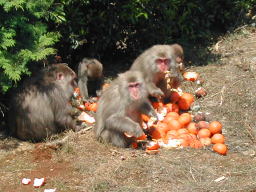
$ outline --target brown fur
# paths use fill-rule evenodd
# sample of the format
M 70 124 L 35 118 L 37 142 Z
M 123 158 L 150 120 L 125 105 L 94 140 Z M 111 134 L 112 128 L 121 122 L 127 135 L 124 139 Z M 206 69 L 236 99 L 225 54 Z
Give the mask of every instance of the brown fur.
M 11 106 L 8 114 L 9 120 L 9 130 L 10 134 L 22 140 L 40 141 L 51 135 L 62 131 L 69 128 L 75 130 L 76 128 L 75 122 L 70 115 L 71 107 L 69 103 L 70 98 L 76 85 L 75 79 L 77 75 L 67 65 L 62 63 L 63 64 L 55 64 L 48 67 L 37 73 L 37 76 L 32 77 L 25 81 L 21 87 L 16 91 L 11 100 Z
M 128 147 L 133 140 L 133 138 L 127 138 L 124 134 L 124 132 L 137 137 L 142 135 L 143 131 L 140 125 L 141 121 L 141 115 L 142 113 L 146 114 L 150 116 L 156 116 L 155 112 L 148 100 L 148 93 L 146 89 L 144 81 L 141 73 L 137 71 L 129 71 L 119 75 L 118 78 L 111 83 L 110 87 L 106 88 L 103 93 L 99 100 L 96 115 L 96 122 L 95 131 L 96 137 L 100 140 L 111 143 L 116 146 L 121 147 Z M 132 99 L 128 90 L 129 83 L 133 83 L 136 82 L 140 84 L 140 89 L 139 87 L 140 94 L 140 98 L 136 100 Z
M 148 91 L 151 96 L 160 97 L 164 96 L 169 97 L 170 92 L 167 88 L 167 83 L 165 77 L 165 73 L 161 72 L 158 68 L 155 61 L 159 58 L 163 58 L 170 59 L 170 63 L 168 67 L 168 71 L 170 71 L 168 75 L 173 79 L 173 85 L 170 86 L 173 88 L 177 88 L 183 79 L 181 71 L 180 63 L 177 63 L 177 58 L 183 61 L 184 56 L 183 55 L 183 50 L 181 46 L 177 44 L 171 45 L 155 45 L 146 50 L 140 55 L 138 57 L 133 63 L 130 69 L 132 71 L 138 71 L 142 72 Z
M 103 81 L 103 65 L 96 59 L 89 59 L 85 58 L 79 63 L 78 70 L 78 86 L 80 89 L 81 96 L 86 99 L 90 96 L 88 95 L 94 96 L 98 96 L 100 95 L 100 91 L 102 87 Z

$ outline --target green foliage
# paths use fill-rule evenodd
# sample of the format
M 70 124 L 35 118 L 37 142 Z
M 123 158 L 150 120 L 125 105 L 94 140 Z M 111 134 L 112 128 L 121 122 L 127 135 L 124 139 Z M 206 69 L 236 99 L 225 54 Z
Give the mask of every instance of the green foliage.
M 92 57 L 96 57 L 111 60 L 111 57 L 117 58 L 117 54 L 121 57 L 133 58 L 143 50 L 154 44 L 179 42 L 184 45 L 188 45 L 193 46 L 199 43 L 211 41 L 214 36 L 219 34 L 239 25 L 240 18 L 255 6 L 255 0 L 183 0 L 37 0 L 0 0 L 0 87 L 2 91 L 6 91 L 14 83 L 20 80 L 22 75 L 31 73 L 28 64 L 39 62 L 58 51 L 64 61 L 75 65 L 83 56 Z
M 183 44 L 193 44 L 211 41 L 214 36 L 226 31 L 232 27 L 236 27 L 240 24 L 239 20 L 242 10 L 247 10 L 253 7 L 253 0 L 196 0 L 192 1 L 188 0 L 113 0 L 76 0 L 64 1 L 62 2 L 66 16 L 66 21 L 59 25 L 58 28 L 62 36 L 61 42 L 65 44 L 65 48 L 61 48 L 61 53 L 69 58 L 75 58 L 70 62 L 77 62 L 77 58 L 74 55 L 95 57 L 108 58 L 118 53 L 133 55 L 137 55 L 142 50 L 154 44 L 179 42 Z
M 57 23 L 61 23 L 64 19 L 61 17 L 64 13 L 60 9 L 56 9 L 56 13 L 50 10 L 54 7 L 53 0 L 36 1 L 32 0 L 0 0 L 0 22 L 0 88 L 2 92 L 7 91 L 12 85 L 20 80 L 23 74 L 29 74 L 28 64 L 32 62 L 37 62 L 56 52 L 53 46 L 60 38 L 60 34 L 57 32 L 48 32 L 46 21 L 52 20 Z M 55 17 L 54 15 L 59 15 Z

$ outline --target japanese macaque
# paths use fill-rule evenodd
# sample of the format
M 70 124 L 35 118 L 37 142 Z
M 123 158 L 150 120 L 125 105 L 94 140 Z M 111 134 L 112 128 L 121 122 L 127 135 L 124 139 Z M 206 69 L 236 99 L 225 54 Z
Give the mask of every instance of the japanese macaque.
M 111 143 L 115 146 L 122 147 L 128 147 L 134 140 L 134 138 L 143 135 L 143 130 L 141 126 L 142 121 L 141 114 L 146 114 L 146 115 L 155 117 L 157 120 L 157 116 L 148 99 L 148 94 L 144 80 L 141 72 L 137 71 L 128 71 L 119 75 L 102 94 L 98 102 L 98 106 L 96 114 L 96 120 L 95 133 L 97 138 L 102 141 L 106 142 Z M 126 137 L 125 133 L 126 134 L 135 137 Z
M 171 88 L 177 88 L 183 80 L 182 72 L 183 68 L 183 60 L 184 58 L 183 53 L 183 49 L 180 45 L 176 44 L 170 45 L 155 45 L 143 52 L 133 63 L 129 71 L 139 71 L 143 73 L 143 77 L 150 95 L 154 97 L 169 97 Z M 167 82 L 166 74 L 171 81 Z
M 78 86 L 80 90 L 81 95 L 84 99 L 88 99 L 89 95 L 92 96 L 100 96 L 103 82 L 103 65 L 96 59 L 89 59 L 85 58 L 79 63 L 78 70 Z
M 10 103 L 10 109 L 8 115 L 8 131 L 11 135 L 23 140 L 29 140 L 35 142 L 43 140 L 52 135 L 68 129 L 76 130 L 77 129 L 75 121 L 72 118 L 70 114 L 72 108 L 69 102 L 74 90 L 77 85 L 75 72 L 64 63 L 59 64 L 54 64 L 45 68 L 36 75 L 28 79 L 16 91 L 12 97 Z

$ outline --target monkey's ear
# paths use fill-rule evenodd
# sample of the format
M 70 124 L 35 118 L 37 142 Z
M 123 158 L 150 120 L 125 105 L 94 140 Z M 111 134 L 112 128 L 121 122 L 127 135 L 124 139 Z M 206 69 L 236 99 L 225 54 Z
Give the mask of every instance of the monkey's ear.
M 57 80 L 63 80 L 64 78 L 64 74 L 62 72 L 58 72 L 56 75 Z

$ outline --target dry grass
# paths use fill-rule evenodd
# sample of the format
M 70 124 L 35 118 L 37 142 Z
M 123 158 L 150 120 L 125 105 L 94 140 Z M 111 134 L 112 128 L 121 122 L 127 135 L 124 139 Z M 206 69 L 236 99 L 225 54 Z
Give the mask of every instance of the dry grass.
M 228 156 L 222 156 L 212 152 L 210 148 L 198 149 L 187 148 L 167 150 L 161 149 L 158 155 L 147 155 L 143 150 L 121 149 L 95 141 L 91 130 L 82 135 L 70 131 L 65 134 L 69 136 L 64 145 L 60 150 L 43 145 L 37 145 L 10 139 L 0 141 L 1 150 L 0 155 L 0 191 L 43 191 L 42 189 L 34 190 L 32 186 L 22 186 L 20 182 L 22 177 L 46 177 L 47 181 L 43 188 L 56 188 L 60 191 L 98 191 L 125 191 L 130 192 L 151 191 L 155 192 L 159 191 L 178 192 L 195 191 L 200 192 L 211 191 L 256 191 L 256 150 L 255 146 L 256 124 L 256 32 L 242 27 L 238 32 L 222 37 L 218 43 L 212 47 L 212 52 L 221 55 L 221 59 L 214 63 L 199 67 L 191 67 L 187 70 L 197 71 L 206 82 L 202 85 L 208 92 L 207 96 L 197 100 L 202 112 L 209 112 L 208 119 L 222 121 L 229 151 Z M 187 82 L 183 84 L 183 90 L 193 92 L 198 86 Z

